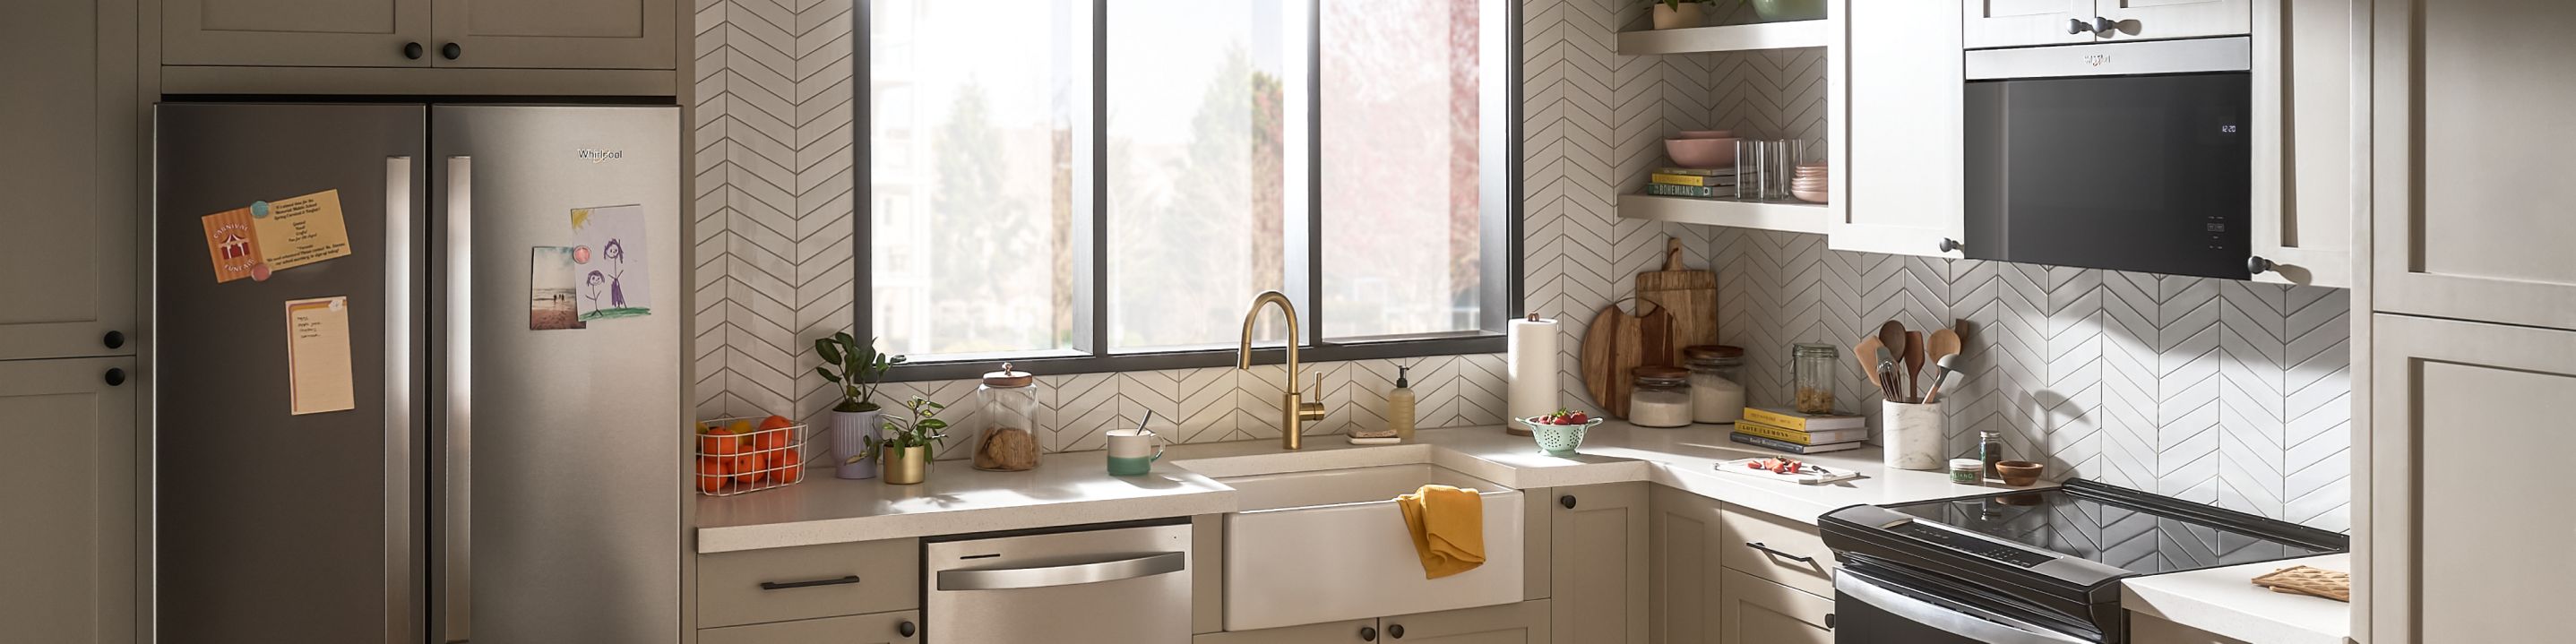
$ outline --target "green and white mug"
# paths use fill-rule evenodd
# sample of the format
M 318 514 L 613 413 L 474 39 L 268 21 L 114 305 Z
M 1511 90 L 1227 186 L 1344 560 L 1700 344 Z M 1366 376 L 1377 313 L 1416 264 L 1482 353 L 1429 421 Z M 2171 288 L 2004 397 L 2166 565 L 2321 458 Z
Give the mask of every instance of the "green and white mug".
M 1110 429 L 1107 433 L 1107 472 L 1114 476 L 1136 476 L 1148 474 L 1152 464 L 1163 455 L 1164 446 L 1160 444 L 1159 435 L 1141 428 Z

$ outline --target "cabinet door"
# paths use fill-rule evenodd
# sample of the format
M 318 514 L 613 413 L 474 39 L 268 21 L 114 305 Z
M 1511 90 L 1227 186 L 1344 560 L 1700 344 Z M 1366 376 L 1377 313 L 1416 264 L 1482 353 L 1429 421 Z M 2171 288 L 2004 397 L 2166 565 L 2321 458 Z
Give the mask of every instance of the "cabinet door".
M 907 644 L 921 641 L 920 620 L 915 610 L 865 615 L 825 618 L 699 630 L 697 644 L 811 644 L 828 642 L 834 644 Z
M 12 491 L 0 497 L 0 626 L 12 642 L 127 643 L 135 641 L 135 545 L 136 495 L 135 358 L 117 357 L 0 362 L 0 437 L 0 444 L 11 445 L 9 463 L 0 469 L 0 488 Z M 121 370 L 121 378 L 107 375 L 111 369 Z
M 491 68 L 676 69 L 677 36 L 674 0 L 434 0 L 436 67 Z M 456 56 L 448 57 L 450 43 Z
M 1956 8 L 1943 2 L 1896 2 L 1871 5 L 1867 10 L 1844 12 L 1848 46 L 1828 48 L 1828 66 L 1841 71 L 1841 85 L 1828 88 L 1831 140 L 1846 152 L 1833 169 L 1841 178 L 1830 186 L 1832 203 L 1840 204 L 1841 216 L 1829 225 L 1826 241 L 1833 249 L 1924 256 L 1961 257 L 1949 241 L 1963 238 L 1963 79 L 1962 36 Z
M 2370 122 L 2372 169 L 2372 298 L 2379 311 L 2576 329 L 2576 228 L 2564 205 L 2576 202 L 2576 182 L 2562 177 L 2569 149 L 2576 148 L 2576 128 L 2567 127 L 2564 105 L 2576 104 L 2576 83 L 2565 82 L 2567 61 L 2576 60 L 2576 40 L 2565 36 L 2576 20 L 2576 4 L 2505 0 L 2378 0 L 2371 16 Z
M 1553 489 L 1558 501 L 1551 511 L 1552 624 L 1555 641 L 1594 644 L 1641 644 L 1647 641 L 1647 546 L 1648 502 L 1645 483 L 1616 483 Z
M 2253 49 L 2253 123 L 2278 125 L 2256 129 L 2252 142 L 2255 173 L 2252 178 L 2251 249 L 2255 258 L 2274 267 L 2253 275 L 2255 281 L 2341 287 L 2352 286 L 2352 235 L 2361 178 L 2356 165 L 2354 121 L 2352 11 L 2350 0 L 2288 0 L 2263 3 L 2253 9 L 2256 28 L 2261 35 Z
M 2096 36 L 2091 29 L 2095 14 L 2094 0 L 1962 0 L 1965 48 L 1985 48 L 2093 42 Z M 1892 8 L 1879 5 L 1901 3 L 1873 3 L 1870 9 Z
M 0 256 L 0 359 L 131 354 L 135 351 L 136 270 L 136 116 L 133 17 L 89 0 L 10 0 L 0 4 L 0 98 L 0 180 L 0 191 L 10 202 L 0 213 L 0 236 L 12 241 Z
M 1382 618 L 1380 622 L 1384 637 L 1381 644 L 1546 644 L 1550 642 L 1549 625 L 1549 599 L 1511 604 Z M 1593 640 L 1570 640 L 1584 642 Z
M 1192 639 L 1192 644 L 1361 644 L 1390 641 L 1379 632 L 1380 619 L 1365 619 L 1237 632 L 1221 632 L 1196 635 Z
M 1650 621 L 1649 641 L 1664 644 L 1717 644 L 1721 631 L 1723 565 L 1721 503 L 1660 485 L 1652 488 L 1648 544 L 1651 569 L 1649 576 Z
M 2564 598 L 2576 594 L 2576 559 L 2552 555 L 2526 558 L 2517 554 L 2562 552 L 2576 530 L 2576 513 L 2568 512 L 2567 458 L 2576 452 L 2576 435 L 2560 403 L 2576 399 L 2576 332 L 2378 314 L 2373 320 L 2367 450 L 2369 501 L 2366 514 L 2367 599 L 2374 643 L 2562 641 L 2564 628 L 2554 620 L 2532 618 L 2564 610 Z
M 163 0 L 163 64 L 174 65 L 382 67 L 428 66 L 437 49 L 431 41 L 430 0 Z M 407 55 L 406 44 L 422 44 L 418 57 Z
M 1726 570 L 1724 584 L 1725 601 L 1721 616 L 1724 644 L 1832 644 L 1835 640 L 1831 627 L 1832 600 L 1733 570 Z
M 2115 32 L 2107 34 L 2098 34 L 2113 40 L 2155 39 L 2239 35 L 2250 34 L 2252 0 L 2097 0 L 2095 8 L 2098 16 L 2113 21 Z

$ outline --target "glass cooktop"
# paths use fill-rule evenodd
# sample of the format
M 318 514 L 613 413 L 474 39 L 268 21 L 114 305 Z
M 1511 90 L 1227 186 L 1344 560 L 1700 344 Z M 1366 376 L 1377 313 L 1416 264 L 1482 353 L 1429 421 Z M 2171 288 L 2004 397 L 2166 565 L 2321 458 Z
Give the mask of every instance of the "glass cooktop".
M 2144 575 L 2341 552 L 2342 535 L 2216 509 L 2173 505 L 2187 503 L 2162 496 L 2143 501 L 2099 492 L 2074 481 L 2064 488 L 1883 506 L 1889 510 L 1951 528 L 2093 561 Z M 1895 531 L 2026 568 L 2054 558 L 1954 535 L 1936 526 L 1907 525 Z M 2121 493 L 2144 494 L 2111 487 Z

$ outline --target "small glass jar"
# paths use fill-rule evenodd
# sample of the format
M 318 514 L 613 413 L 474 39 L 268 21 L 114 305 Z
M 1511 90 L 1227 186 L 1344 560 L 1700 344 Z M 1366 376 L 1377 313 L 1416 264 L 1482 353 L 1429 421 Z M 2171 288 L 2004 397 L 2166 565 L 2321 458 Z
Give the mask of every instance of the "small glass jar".
M 1977 446 L 1978 459 L 1981 463 L 1982 471 L 2000 478 L 1997 468 L 1998 461 L 2006 460 L 2005 447 L 2000 432 L 1992 430 L 1980 430 Z
M 983 425 L 976 438 L 972 461 L 975 469 L 995 471 L 1021 471 L 1038 467 L 1040 450 L 1034 434 L 1039 411 L 1039 390 L 1032 374 L 1013 370 L 1011 363 L 1003 363 L 1001 371 L 986 373 L 977 390 L 978 413 Z
M 1956 458 L 1949 461 L 1949 475 L 1952 483 L 1960 485 L 1977 485 L 1982 481 L 1984 469 L 1978 459 Z
M 1740 418 L 1745 405 L 1745 391 L 1738 374 L 1743 362 L 1743 349 L 1734 346 L 1703 345 L 1684 348 L 1685 361 L 1690 372 L 1690 394 L 1693 404 L 1692 421 L 1698 423 L 1734 423 Z
M 1835 407 L 1834 385 L 1839 352 L 1835 345 L 1802 343 L 1792 346 L 1792 378 L 1794 407 L 1799 413 L 1814 414 L 1832 414 Z
M 1679 367 L 1657 366 L 1644 366 L 1631 370 L 1634 379 L 1630 396 L 1628 420 L 1631 425 L 1642 427 L 1667 428 L 1688 426 L 1692 421 L 1693 402 L 1691 398 L 1688 371 Z

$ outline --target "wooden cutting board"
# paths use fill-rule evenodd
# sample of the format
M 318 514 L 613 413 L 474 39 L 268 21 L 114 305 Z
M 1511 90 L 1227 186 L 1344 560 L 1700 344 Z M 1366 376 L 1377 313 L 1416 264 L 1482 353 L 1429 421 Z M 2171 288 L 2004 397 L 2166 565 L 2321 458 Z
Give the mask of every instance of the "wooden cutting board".
M 1636 297 L 1657 305 L 1670 316 L 1670 350 L 1646 363 L 1673 366 L 1685 365 L 1681 351 L 1690 346 L 1719 344 L 1717 320 L 1717 282 L 1713 273 L 1703 270 L 1686 270 L 1682 263 L 1682 249 L 1680 239 L 1668 237 L 1663 270 L 1640 273 L 1636 281 Z
M 1580 367 L 1587 391 L 1597 405 L 1613 418 L 1627 418 L 1633 379 L 1632 370 L 1639 366 L 1659 363 L 1672 353 L 1670 313 L 1653 304 L 1634 298 L 1613 303 L 1596 314 L 1586 328 L 1579 352 Z M 1648 312 L 1643 315 L 1632 314 L 1620 305 L 1629 302 Z

